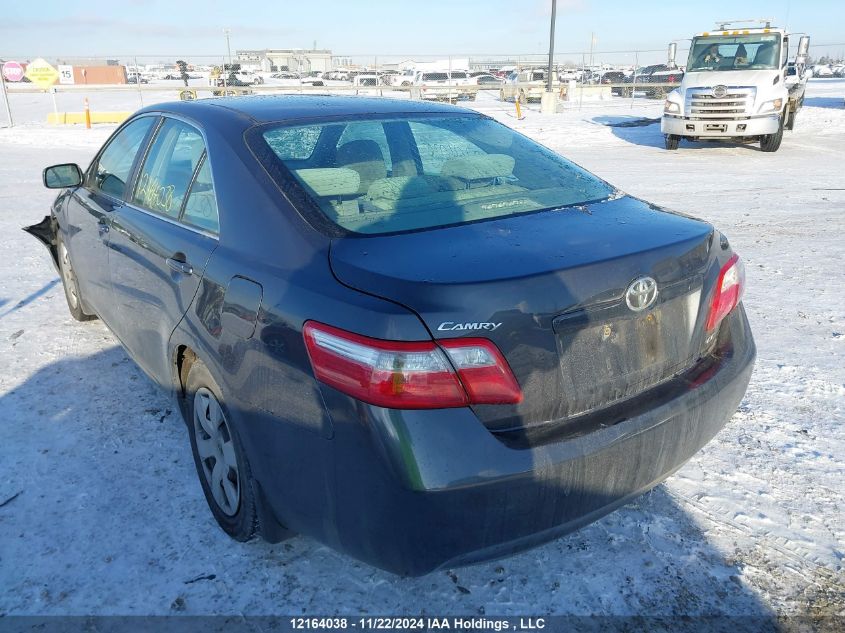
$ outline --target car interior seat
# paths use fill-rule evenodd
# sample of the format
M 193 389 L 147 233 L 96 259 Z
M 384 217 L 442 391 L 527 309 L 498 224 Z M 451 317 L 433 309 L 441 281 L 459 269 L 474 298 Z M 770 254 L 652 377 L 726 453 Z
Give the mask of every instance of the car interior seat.
M 350 141 L 338 147 L 336 155 L 336 163 L 338 167 L 345 167 L 356 171 L 360 177 L 359 194 L 365 194 L 373 182 L 387 177 L 387 171 L 383 154 L 380 147 L 376 141 L 365 139 Z

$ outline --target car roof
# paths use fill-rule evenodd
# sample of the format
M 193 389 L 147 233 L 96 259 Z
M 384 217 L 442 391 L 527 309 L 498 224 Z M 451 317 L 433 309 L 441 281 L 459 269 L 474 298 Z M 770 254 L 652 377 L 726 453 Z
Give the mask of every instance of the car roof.
M 455 114 L 459 113 L 478 115 L 475 111 L 450 105 L 405 99 L 332 95 L 256 95 L 214 98 L 157 104 L 144 109 L 140 112 L 168 112 L 189 116 L 201 122 L 210 122 L 225 117 L 235 120 L 246 117 L 256 123 L 364 115 L 381 115 L 431 113 Z

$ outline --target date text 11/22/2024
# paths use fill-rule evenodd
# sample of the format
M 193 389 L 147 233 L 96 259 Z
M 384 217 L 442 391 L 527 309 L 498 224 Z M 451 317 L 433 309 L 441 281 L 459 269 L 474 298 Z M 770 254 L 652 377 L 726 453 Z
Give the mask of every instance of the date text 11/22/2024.
M 454 617 L 383 617 L 370 616 L 357 618 L 335 617 L 293 617 L 289 622 L 292 630 L 343 630 L 348 629 L 401 631 L 408 630 L 467 630 L 476 631 L 480 630 L 499 631 L 509 630 L 520 631 L 538 631 L 546 628 L 546 618 L 520 617 L 516 618 Z

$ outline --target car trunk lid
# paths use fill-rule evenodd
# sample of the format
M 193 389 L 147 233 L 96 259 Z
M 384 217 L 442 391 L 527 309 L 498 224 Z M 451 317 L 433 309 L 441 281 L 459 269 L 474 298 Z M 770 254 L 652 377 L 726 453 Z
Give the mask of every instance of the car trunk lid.
M 513 405 L 479 405 L 473 409 L 490 430 L 514 429 L 589 413 L 631 397 L 674 376 L 694 363 L 701 347 L 701 314 L 703 280 L 708 266 L 713 230 L 710 224 L 657 209 L 629 196 L 594 204 L 425 231 L 369 237 L 347 237 L 333 241 L 330 258 L 335 276 L 347 286 L 403 304 L 417 313 L 435 338 L 484 337 L 493 341 L 504 354 L 524 393 L 523 402 Z M 624 295 L 633 281 L 647 276 L 657 281 L 658 294 L 654 304 L 637 313 L 629 308 Z

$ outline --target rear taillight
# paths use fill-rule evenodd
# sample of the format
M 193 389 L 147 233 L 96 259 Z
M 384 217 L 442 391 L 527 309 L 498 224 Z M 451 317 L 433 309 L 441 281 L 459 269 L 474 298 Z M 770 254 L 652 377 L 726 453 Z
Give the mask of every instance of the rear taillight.
M 744 265 L 738 255 L 734 254 L 721 269 L 718 278 L 706 325 L 706 332 L 714 331 L 721 322 L 741 301 L 745 285 L 745 274 Z
M 307 322 L 302 330 L 316 379 L 362 401 L 387 408 L 405 409 L 454 408 L 477 404 L 521 403 L 522 393 L 506 361 L 493 343 L 486 339 L 458 339 L 443 341 L 405 342 L 374 339 L 315 322 Z

